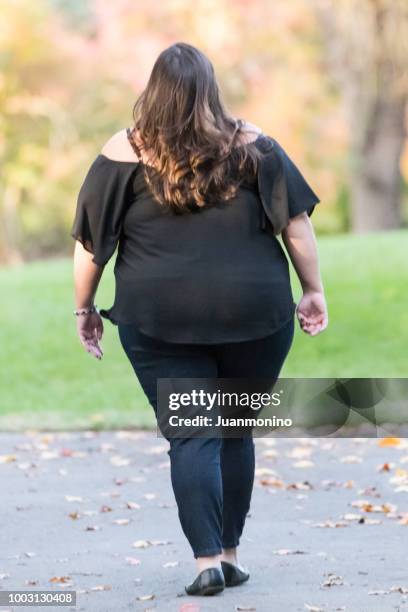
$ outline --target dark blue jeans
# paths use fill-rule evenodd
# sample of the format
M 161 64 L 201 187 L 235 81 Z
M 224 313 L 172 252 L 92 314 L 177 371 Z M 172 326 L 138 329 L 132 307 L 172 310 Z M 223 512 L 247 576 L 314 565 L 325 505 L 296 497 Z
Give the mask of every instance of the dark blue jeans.
M 220 554 L 223 548 L 233 548 L 238 546 L 250 504 L 254 479 L 255 458 L 253 437 L 248 436 L 241 438 L 170 438 L 171 480 L 178 508 L 180 523 L 196 558 Z M 118 332 L 122 346 L 150 403 L 157 414 L 157 378 L 262 378 L 276 380 L 293 341 L 294 318 L 273 334 L 264 338 L 249 341 L 207 345 L 170 343 L 141 334 L 134 325 L 118 324 Z

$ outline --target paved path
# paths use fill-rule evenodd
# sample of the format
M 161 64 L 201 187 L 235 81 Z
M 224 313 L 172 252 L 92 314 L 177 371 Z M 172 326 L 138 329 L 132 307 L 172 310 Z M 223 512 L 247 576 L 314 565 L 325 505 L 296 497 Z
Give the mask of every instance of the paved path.
M 257 440 L 257 474 L 252 507 L 242 542 L 241 559 L 253 573 L 247 585 L 227 590 L 214 598 L 191 598 L 184 594 L 184 585 L 196 575 L 190 551 L 179 526 L 169 479 L 167 443 L 150 432 L 104 432 L 0 434 L 1 529 L 0 562 L 0 589 L 76 589 L 78 596 L 77 610 L 89 612 L 120 612 L 130 610 L 156 610 L 162 612 L 251 611 L 264 612 L 329 611 L 342 610 L 360 612 L 408 610 L 408 439 L 383 447 L 374 439 L 317 439 Z M 0 608 L 0 610 L 34 610 L 28 607 Z

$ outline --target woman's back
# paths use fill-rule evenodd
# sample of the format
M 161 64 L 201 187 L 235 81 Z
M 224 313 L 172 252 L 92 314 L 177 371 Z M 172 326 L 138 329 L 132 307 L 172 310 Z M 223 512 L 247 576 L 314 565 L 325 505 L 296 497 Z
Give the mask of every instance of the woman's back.
M 279 242 L 266 225 L 266 204 L 259 191 L 260 177 L 268 172 L 268 167 L 261 168 L 253 178 L 242 182 L 233 198 L 181 214 L 158 204 L 146 183 L 144 172 L 148 159 L 142 158 L 136 145 L 135 162 L 130 159 L 133 154 L 123 146 L 123 131 L 96 158 L 81 188 L 78 201 L 78 211 L 72 234 L 80 239 L 90 228 L 93 239 L 89 249 L 96 254 L 96 263 L 105 264 L 118 242 L 119 247 L 115 267 L 116 288 L 114 305 L 108 309 L 101 309 L 100 314 L 114 323 L 135 323 L 142 333 L 171 342 L 214 343 L 246 340 L 270 335 L 294 315 L 295 306 L 290 285 L 288 262 Z M 254 142 L 256 147 L 265 154 L 272 148 L 270 138 L 254 130 L 245 142 Z M 156 172 L 154 165 L 149 171 Z

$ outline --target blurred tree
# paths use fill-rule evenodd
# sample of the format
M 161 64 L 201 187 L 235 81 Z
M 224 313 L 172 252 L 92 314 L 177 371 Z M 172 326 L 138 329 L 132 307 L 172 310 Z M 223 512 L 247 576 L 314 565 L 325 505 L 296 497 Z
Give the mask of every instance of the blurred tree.
M 343 94 L 348 108 L 351 144 L 351 193 L 352 203 L 351 218 L 353 231 L 362 232 L 396 228 L 401 225 L 401 181 L 400 160 L 406 135 L 405 130 L 405 117 L 408 95 L 408 0 L 314 0 L 327 49 L 327 64 Z
M 401 39 L 404 27 L 402 0 L 395 0 L 390 11 L 376 13 L 373 7 L 389 6 L 385 0 L 290 0 L 251 0 L 170 0 L 164 3 L 144 3 L 140 0 L 71 0 L 12 0 L 0 0 L 0 162 L 2 169 L 0 185 L 0 259 L 1 263 L 72 251 L 73 244 L 68 231 L 72 223 L 77 193 L 88 166 L 104 141 L 117 130 L 132 123 L 132 104 L 145 85 L 158 54 L 175 41 L 186 41 L 202 49 L 213 62 L 227 107 L 235 116 L 244 117 L 277 139 L 299 165 L 324 203 L 315 220 L 320 230 L 329 232 L 349 229 L 350 182 L 353 195 L 353 223 L 366 229 L 398 225 L 398 160 L 403 139 L 402 116 L 408 88 L 403 70 L 407 57 Z M 325 71 L 320 22 L 327 38 L 331 71 Z M 353 149 L 352 181 L 348 180 L 349 123 Z M 348 121 L 339 95 L 347 100 L 352 119 Z M 319 6 L 318 21 L 309 7 Z M 331 73 L 341 85 L 335 87 Z M 386 214 L 392 208 L 396 217 Z
M 101 62 L 101 48 L 94 34 L 94 24 L 92 20 L 88 29 L 82 27 L 81 34 L 66 21 L 66 14 L 52 8 L 50 0 L 39 0 L 35 4 L 28 0 L 0 1 L 0 11 L 3 17 L 0 27 L 0 162 L 2 170 L 0 184 L 0 262 L 15 263 L 28 259 L 60 252 L 63 244 L 73 244 L 67 231 L 72 219 L 75 197 L 84 174 L 84 168 L 100 143 L 122 123 L 126 113 L 130 115 L 131 92 L 124 81 L 110 79 L 106 68 Z

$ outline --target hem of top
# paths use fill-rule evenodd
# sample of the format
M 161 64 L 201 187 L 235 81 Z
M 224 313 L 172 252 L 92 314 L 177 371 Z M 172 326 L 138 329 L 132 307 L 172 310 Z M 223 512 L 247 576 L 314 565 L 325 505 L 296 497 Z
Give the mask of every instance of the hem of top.
M 70 232 L 70 236 L 82 244 L 83 248 L 89 253 L 93 255 L 92 260 L 92 262 L 101 267 L 107 266 L 106 265 L 109 260 L 103 260 L 99 259 L 91 249 L 86 246 L 85 239 L 80 235 L 75 232 Z
M 135 324 L 137 323 L 121 321 L 112 316 L 106 309 L 100 309 L 99 314 L 104 318 L 108 319 L 114 326 L 125 325 L 135 325 L 140 333 L 151 338 L 174 344 L 201 344 L 214 345 L 219 344 L 247 342 L 247 341 L 256 340 L 268 337 L 274 334 L 280 330 L 294 318 L 297 304 L 293 302 L 292 310 L 290 315 L 271 330 L 270 330 L 244 337 L 224 339 L 218 339 L 214 341 L 198 337 L 182 340 L 176 339 L 172 339 L 168 337 L 158 336 L 153 335 Z

